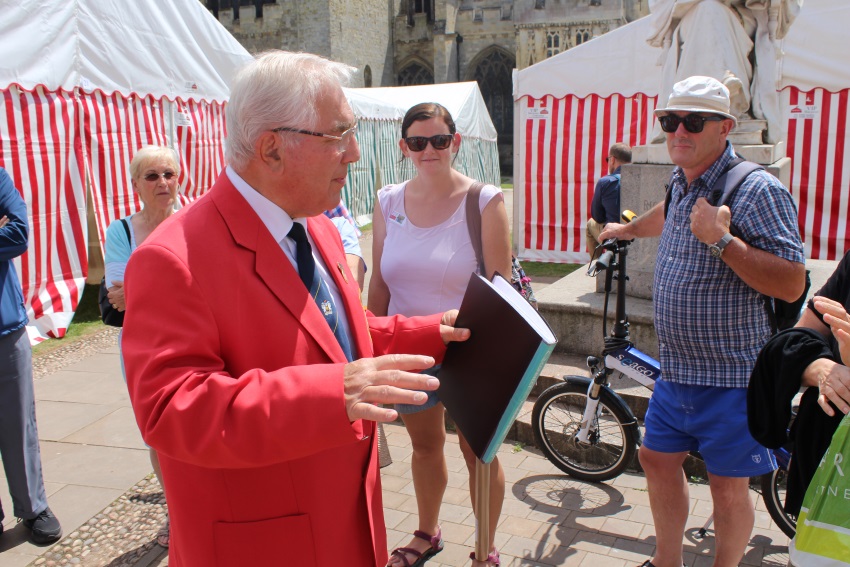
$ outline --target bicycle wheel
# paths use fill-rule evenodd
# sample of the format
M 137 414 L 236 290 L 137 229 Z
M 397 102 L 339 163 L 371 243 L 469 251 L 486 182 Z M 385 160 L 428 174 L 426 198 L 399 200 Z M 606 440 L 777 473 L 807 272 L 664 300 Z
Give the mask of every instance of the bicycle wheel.
M 782 532 L 789 537 L 794 537 L 796 530 L 796 515 L 789 514 L 784 511 L 784 506 L 787 476 L 787 472 L 784 468 L 779 468 L 771 473 L 761 476 L 761 484 L 762 494 L 767 510 L 775 524 L 779 527 Z
M 562 471 L 577 479 L 597 482 L 609 480 L 621 474 L 633 459 L 638 443 L 638 431 L 633 416 L 629 415 L 610 391 L 602 389 L 595 423 L 587 444 L 580 443 L 576 439 L 587 400 L 586 385 L 566 382 L 552 386 L 542 393 L 534 405 L 532 416 L 532 426 L 537 445 L 549 460 Z

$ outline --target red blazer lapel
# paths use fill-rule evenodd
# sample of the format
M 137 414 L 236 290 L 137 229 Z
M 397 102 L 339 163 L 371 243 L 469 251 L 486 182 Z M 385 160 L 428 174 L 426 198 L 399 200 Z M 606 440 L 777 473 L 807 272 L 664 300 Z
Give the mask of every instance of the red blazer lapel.
M 372 345 L 368 329 L 368 325 L 361 300 L 359 287 L 348 269 L 344 252 L 336 227 L 323 215 L 307 219 L 308 229 L 334 281 L 342 296 L 348 320 L 351 339 L 356 346 L 357 352 L 360 357 L 370 357 L 373 353 Z
M 311 336 L 326 353 L 332 362 L 346 362 L 345 356 L 329 326 L 295 270 L 278 243 L 274 239 L 251 207 L 223 172 L 209 194 L 237 244 L 254 252 L 256 257 L 255 268 L 258 278 L 263 281 L 270 291 L 296 319 L 307 334 Z M 268 324 L 275 325 L 274 320 Z

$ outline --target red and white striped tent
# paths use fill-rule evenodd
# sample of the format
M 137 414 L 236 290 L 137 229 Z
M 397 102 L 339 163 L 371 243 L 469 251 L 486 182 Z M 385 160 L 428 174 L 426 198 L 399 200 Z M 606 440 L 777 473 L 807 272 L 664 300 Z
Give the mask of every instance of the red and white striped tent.
M 647 143 L 652 127 L 661 79 L 661 67 L 657 65 L 661 50 L 646 45 L 649 19 L 644 18 L 514 74 L 514 158 L 515 240 L 520 258 L 553 262 L 585 262 L 588 258 L 584 248 L 584 231 L 596 180 L 606 173 L 604 159 L 610 144 L 621 141 L 633 146 Z M 779 46 L 784 54 L 778 65 L 781 104 L 787 115 L 787 154 L 792 160 L 791 191 L 799 207 L 799 222 L 809 259 L 840 259 L 850 247 L 848 228 L 850 169 L 850 148 L 845 149 L 845 138 L 850 132 L 847 97 L 850 92 L 850 60 L 842 55 L 843 37 L 850 25 L 850 3 L 843 0 L 806 0 L 800 14 Z
M 63 337 L 79 302 L 89 267 L 87 213 L 92 208 L 101 245 L 109 222 L 140 209 L 140 203 L 130 187 L 128 168 L 133 154 L 142 145 L 157 144 L 175 147 L 181 159 L 181 199 L 185 202 L 203 194 L 223 167 L 224 109 L 232 76 L 251 56 L 197 0 L 172 0 L 165 2 L 110 0 L 0 0 L 0 47 L 7 64 L 0 66 L 0 165 L 8 171 L 27 202 L 30 222 L 29 251 L 16 261 L 28 309 L 30 338 Z

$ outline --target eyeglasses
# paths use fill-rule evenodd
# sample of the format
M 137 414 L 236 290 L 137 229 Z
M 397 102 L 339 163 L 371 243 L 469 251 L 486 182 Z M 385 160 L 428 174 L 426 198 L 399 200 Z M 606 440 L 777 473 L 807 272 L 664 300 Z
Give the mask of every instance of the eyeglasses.
M 288 127 L 280 127 L 271 130 L 274 132 L 289 132 L 325 138 L 339 142 L 339 146 L 340 150 L 345 150 L 348 146 L 351 139 L 355 136 L 357 129 L 357 125 L 355 125 L 338 135 L 327 134 L 313 131 Z
M 416 136 L 404 138 L 404 140 L 410 150 L 414 152 L 419 152 L 425 150 L 429 142 L 435 150 L 443 150 L 447 148 L 451 145 L 453 138 L 453 134 L 444 134 L 442 135 L 436 135 L 429 137 Z
M 177 173 L 170 171 L 166 171 L 162 173 L 151 172 L 145 175 L 144 175 L 143 179 L 149 182 L 158 182 L 161 177 L 167 182 L 177 177 Z
M 674 133 L 678 128 L 679 124 L 684 124 L 685 131 L 696 134 L 702 132 L 706 121 L 722 121 L 728 119 L 718 115 L 704 116 L 692 113 L 682 117 L 674 114 L 670 114 L 659 117 L 659 122 L 663 131 L 669 133 Z

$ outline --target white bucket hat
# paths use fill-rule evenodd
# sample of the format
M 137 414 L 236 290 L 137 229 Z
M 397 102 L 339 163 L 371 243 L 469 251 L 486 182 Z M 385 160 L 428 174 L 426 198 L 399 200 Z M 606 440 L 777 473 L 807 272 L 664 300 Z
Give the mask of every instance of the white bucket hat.
M 668 100 L 667 107 L 654 110 L 656 116 L 663 116 L 670 112 L 676 111 L 693 112 L 704 112 L 716 114 L 732 120 L 737 126 L 737 120 L 730 112 L 730 93 L 726 86 L 715 78 L 704 76 L 692 76 L 674 84 L 673 88 Z

